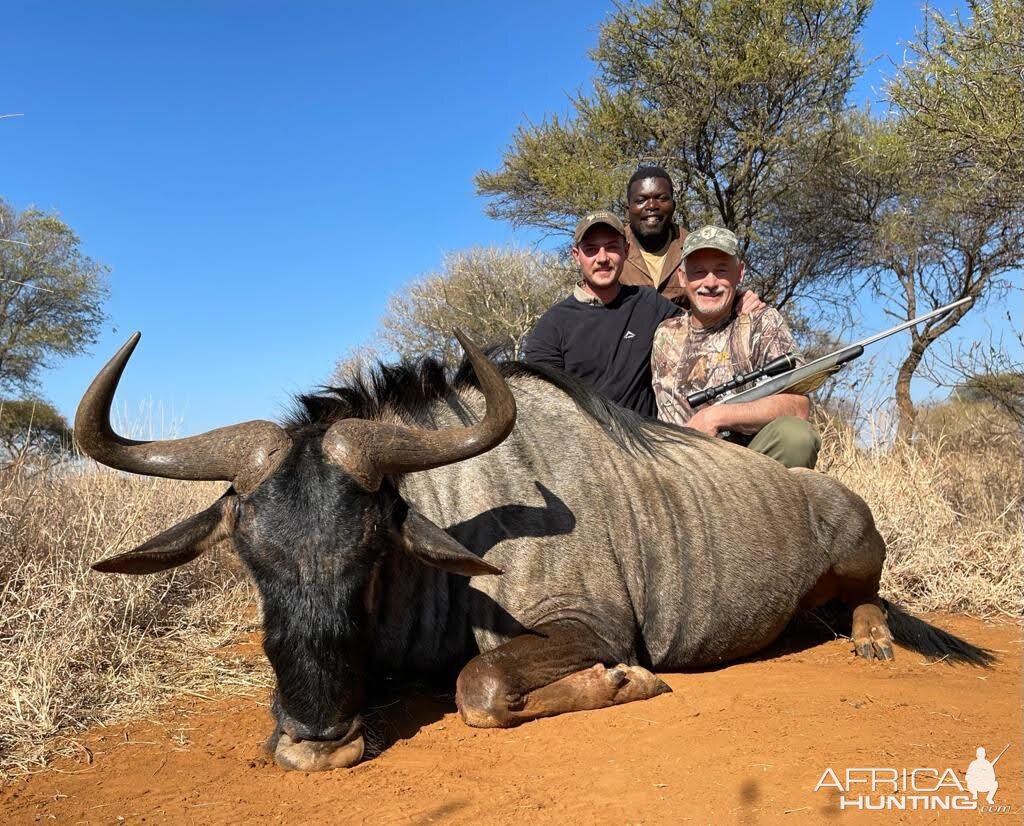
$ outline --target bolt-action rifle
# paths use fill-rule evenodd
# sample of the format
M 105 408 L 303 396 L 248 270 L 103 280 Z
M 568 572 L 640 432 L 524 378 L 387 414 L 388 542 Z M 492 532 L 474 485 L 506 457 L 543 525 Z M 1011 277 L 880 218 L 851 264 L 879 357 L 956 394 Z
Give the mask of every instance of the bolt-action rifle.
M 796 367 L 793 354 L 787 354 L 774 360 L 760 369 L 737 375 L 721 385 L 688 395 L 686 400 L 692 409 L 715 399 L 740 386 L 769 376 L 767 381 L 737 393 L 723 400 L 723 405 L 752 401 L 779 393 L 807 394 L 819 388 L 827 378 L 836 372 L 845 364 L 861 356 L 868 345 L 969 302 L 973 298 L 964 298 L 869 337 L 863 340 L 816 359 L 800 367 Z

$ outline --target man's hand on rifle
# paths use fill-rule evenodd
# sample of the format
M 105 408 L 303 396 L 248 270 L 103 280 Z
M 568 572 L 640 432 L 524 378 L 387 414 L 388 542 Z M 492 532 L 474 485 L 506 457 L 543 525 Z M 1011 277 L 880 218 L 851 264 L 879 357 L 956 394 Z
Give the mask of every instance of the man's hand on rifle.
M 735 404 L 714 404 L 701 408 L 685 425 L 714 437 L 718 437 L 722 430 L 749 435 L 755 434 L 768 423 L 782 416 L 793 416 L 807 421 L 810 411 L 809 399 L 802 395 L 783 393 L 750 402 Z
M 686 422 L 686 426 L 694 429 L 713 437 L 717 437 L 720 430 L 723 429 L 721 418 L 722 408 L 716 405 L 712 405 L 697 411 L 690 420 Z

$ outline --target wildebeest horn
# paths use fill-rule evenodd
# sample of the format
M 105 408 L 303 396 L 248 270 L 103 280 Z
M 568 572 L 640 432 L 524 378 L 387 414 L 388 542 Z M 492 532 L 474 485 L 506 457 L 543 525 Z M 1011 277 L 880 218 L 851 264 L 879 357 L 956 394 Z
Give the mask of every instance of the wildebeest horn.
M 76 414 L 74 430 L 76 439 L 85 453 L 100 462 L 116 469 L 147 475 L 186 480 L 232 481 L 237 492 L 244 494 L 252 491 L 277 468 L 288 452 L 291 440 L 278 425 L 268 421 L 251 421 L 185 438 L 159 441 L 137 441 L 124 438 L 113 432 L 109 419 L 113 396 L 124 368 L 142 335 L 136 331 L 97 375 L 83 396 Z
M 377 491 L 384 475 L 427 470 L 471 458 L 486 452 L 501 443 L 513 429 L 516 417 L 515 399 L 497 367 L 458 329 L 454 334 L 464 349 L 474 369 L 485 399 L 486 409 L 484 417 L 473 426 L 449 428 L 442 430 L 424 430 L 391 423 L 348 418 L 334 423 L 324 436 L 323 449 L 327 458 L 345 469 L 368 491 Z

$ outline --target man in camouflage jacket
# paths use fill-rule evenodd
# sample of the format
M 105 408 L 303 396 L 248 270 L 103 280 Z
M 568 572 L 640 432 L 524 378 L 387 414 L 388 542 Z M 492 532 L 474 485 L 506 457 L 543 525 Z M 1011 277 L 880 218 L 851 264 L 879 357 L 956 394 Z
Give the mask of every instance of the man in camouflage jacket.
M 655 332 L 652 356 L 653 385 L 660 419 L 694 428 L 713 436 L 728 430 L 728 438 L 780 461 L 788 467 L 814 467 L 821 439 L 807 421 L 811 406 L 807 397 L 787 392 L 735 405 L 709 404 L 694 412 L 686 401 L 687 395 L 724 383 L 737 373 L 750 372 L 789 352 L 797 356 L 795 342 L 781 314 L 768 306 L 747 315 L 734 312 L 735 293 L 743 276 L 744 266 L 738 257 L 738 240 L 731 231 L 708 225 L 690 234 L 684 242 L 678 278 L 691 312 L 663 321 Z

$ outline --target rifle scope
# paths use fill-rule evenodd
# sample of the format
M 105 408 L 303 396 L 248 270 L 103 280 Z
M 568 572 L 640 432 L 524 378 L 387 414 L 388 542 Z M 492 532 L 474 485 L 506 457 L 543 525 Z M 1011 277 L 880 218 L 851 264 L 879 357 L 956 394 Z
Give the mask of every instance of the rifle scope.
M 775 376 L 796 369 L 796 359 L 793 353 L 788 353 L 777 358 L 761 368 L 745 373 L 735 375 L 728 381 L 720 385 L 690 394 L 686 398 L 688 404 L 691 408 L 695 408 L 717 398 L 727 392 L 757 379 L 768 376 Z

